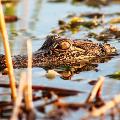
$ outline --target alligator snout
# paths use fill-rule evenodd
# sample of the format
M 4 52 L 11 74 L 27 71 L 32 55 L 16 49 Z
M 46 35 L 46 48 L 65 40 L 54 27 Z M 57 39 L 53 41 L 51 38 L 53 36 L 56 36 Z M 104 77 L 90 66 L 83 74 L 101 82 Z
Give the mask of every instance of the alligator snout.
M 110 44 L 104 44 L 104 48 L 107 54 L 112 54 L 117 53 L 117 51 L 115 47 L 111 47 Z

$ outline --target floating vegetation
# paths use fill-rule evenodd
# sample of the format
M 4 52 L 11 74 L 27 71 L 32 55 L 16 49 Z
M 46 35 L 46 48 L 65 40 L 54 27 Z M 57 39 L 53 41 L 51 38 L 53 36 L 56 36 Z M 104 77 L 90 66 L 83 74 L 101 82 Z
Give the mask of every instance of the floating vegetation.
M 84 28 L 90 29 L 94 28 L 100 25 L 101 24 L 95 16 L 95 18 L 91 20 L 87 20 L 81 17 L 73 16 L 73 18 L 72 16 L 68 22 L 66 22 L 63 20 L 59 20 L 58 25 L 59 23 L 59 28 L 57 29 L 55 29 L 51 32 L 54 33 L 59 34 L 64 33 L 68 31 L 71 31 L 73 33 L 77 33 L 82 29 L 80 28 L 86 27 Z
M 45 78 L 46 77 L 49 79 L 55 79 L 56 76 L 60 75 L 60 74 L 53 70 L 47 70 L 49 71 L 45 74 Z
M 120 71 L 118 71 L 110 75 L 107 75 L 108 77 L 120 80 Z
M 116 17 L 118 18 L 114 18 L 110 20 L 110 23 L 113 24 L 120 23 L 120 17 Z
M 16 16 L 5 16 L 5 22 L 8 22 L 6 23 L 10 22 L 14 22 L 18 21 L 18 17 Z
M 97 34 L 92 32 L 88 34 L 88 37 L 95 38 L 99 41 L 107 41 L 115 39 L 116 41 L 116 39 L 119 40 L 120 38 L 120 28 L 113 25 L 112 25 L 108 28 L 107 28 L 101 32 L 99 33 L 101 34 Z
M 57 3 L 62 2 L 66 2 L 68 0 L 48 0 L 48 2 L 56 2 L 54 3 L 59 2 Z
M 105 6 L 109 4 L 111 2 L 108 0 L 85 0 L 86 4 L 90 6 L 96 7 Z

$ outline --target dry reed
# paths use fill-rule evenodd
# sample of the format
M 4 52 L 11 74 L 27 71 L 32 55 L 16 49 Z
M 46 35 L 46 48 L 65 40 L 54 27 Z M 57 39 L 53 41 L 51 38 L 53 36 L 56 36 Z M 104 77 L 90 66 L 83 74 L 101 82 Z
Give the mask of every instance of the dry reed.
M 18 90 L 18 94 L 15 104 L 13 111 L 13 113 L 10 120 L 17 120 L 19 112 L 20 107 L 22 102 L 23 94 L 23 90 L 25 86 L 26 77 L 26 73 L 24 71 L 21 75 L 21 77 Z
M 25 98 L 26 108 L 28 111 L 32 109 L 33 109 L 32 96 L 32 48 L 31 41 L 29 40 L 27 41 L 27 45 L 28 59 L 28 68 L 27 75 L 26 86 L 25 95 L 26 93 Z
M 7 33 L 6 26 L 4 18 L 4 16 L 2 8 L 1 0 L 0 1 L 0 25 L 2 36 L 4 47 L 5 52 L 6 62 L 8 69 L 9 76 L 10 82 L 11 92 L 11 96 L 14 102 L 16 100 L 16 96 L 17 96 L 16 92 L 15 81 L 14 72 L 13 71 L 12 60 L 10 51 L 8 39 L 8 34 Z
M 86 118 L 94 117 L 98 117 L 104 114 L 106 114 L 106 112 L 107 112 L 111 109 L 117 107 L 118 104 L 120 104 L 120 94 L 119 94 L 116 96 L 111 100 L 108 101 L 108 103 L 107 101 L 105 105 L 97 109 L 95 109 L 91 112 L 89 114 Z
M 90 93 L 87 99 L 86 98 L 86 103 L 92 102 L 101 88 L 104 80 L 104 77 L 99 77 L 97 82 Z

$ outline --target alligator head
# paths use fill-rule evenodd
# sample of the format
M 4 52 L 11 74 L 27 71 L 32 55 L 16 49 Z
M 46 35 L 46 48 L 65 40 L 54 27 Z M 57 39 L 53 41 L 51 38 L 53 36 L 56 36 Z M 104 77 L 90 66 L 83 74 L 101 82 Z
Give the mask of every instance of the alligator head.
M 59 36 L 60 35 L 53 34 L 46 36 L 46 40 L 40 49 L 33 53 L 32 64 L 33 68 L 34 67 L 53 68 L 63 66 L 79 65 L 80 68 L 87 64 L 93 60 L 103 57 L 108 56 L 115 54 L 116 54 L 116 49 L 108 44 L 100 44 L 89 41 L 76 40 L 72 40 L 68 38 Z M 23 68 L 27 67 L 27 55 L 16 55 L 18 56 L 13 56 L 13 67 L 16 68 Z M 6 67 L 5 63 L 5 59 L 3 55 L 1 58 L 0 56 L 0 65 L 4 68 Z

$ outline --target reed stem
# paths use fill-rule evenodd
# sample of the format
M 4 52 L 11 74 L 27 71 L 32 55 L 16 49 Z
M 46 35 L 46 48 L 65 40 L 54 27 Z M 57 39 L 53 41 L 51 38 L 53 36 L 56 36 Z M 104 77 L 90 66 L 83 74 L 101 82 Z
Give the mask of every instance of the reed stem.
M 99 92 L 101 91 L 101 88 L 104 81 L 104 77 L 99 77 L 97 82 L 94 87 L 94 86 L 87 99 L 86 99 L 86 103 L 92 102 L 98 93 Z M 99 90 L 100 90 L 100 91 Z
M 27 75 L 26 88 L 26 94 L 25 98 L 26 104 L 26 109 L 29 110 L 33 109 L 32 96 L 32 45 L 30 40 L 27 41 L 27 45 L 28 59 L 28 68 Z
M 18 116 L 20 112 L 20 107 L 22 103 L 23 95 L 23 90 L 25 86 L 26 77 L 26 73 L 24 72 L 21 73 L 20 83 L 19 81 L 18 95 L 16 99 L 15 105 L 13 111 L 12 115 L 10 120 L 17 120 Z
M 15 79 L 13 70 L 12 61 L 10 50 L 9 45 L 8 38 L 8 34 L 7 33 L 5 21 L 2 7 L 1 0 L 0 1 L 0 24 L 1 32 L 3 40 L 4 48 L 5 52 L 6 62 L 8 70 L 10 82 L 11 92 L 11 96 L 14 102 L 15 102 L 17 94 L 16 94 Z

